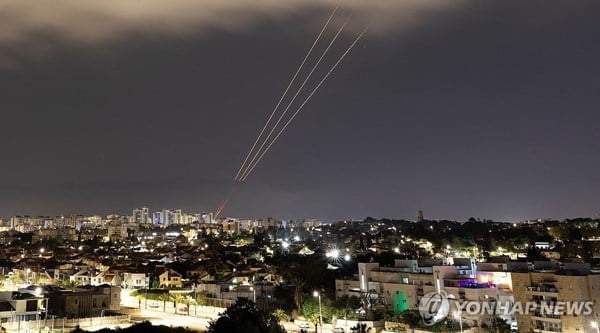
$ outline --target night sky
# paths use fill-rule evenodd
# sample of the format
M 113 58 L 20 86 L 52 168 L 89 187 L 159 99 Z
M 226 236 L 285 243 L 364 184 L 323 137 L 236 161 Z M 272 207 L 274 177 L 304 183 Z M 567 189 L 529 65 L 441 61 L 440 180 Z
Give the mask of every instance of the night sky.
M 0 0 L 0 216 L 29 215 L 130 213 L 133 207 L 180 208 L 190 212 L 214 210 L 231 189 L 232 177 L 303 56 L 336 3 L 342 4 L 328 37 L 351 12 L 352 22 L 328 58 L 329 66 L 366 24 L 370 30 L 232 197 L 224 216 L 336 219 L 374 217 L 414 218 L 415 209 L 423 209 L 427 218 L 465 219 L 473 217 L 512 221 L 541 217 L 595 216 L 600 210 L 600 1 L 498 1 L 368 0 L 337 1 L 297 0 L 160 1 Z M 328 69 L 324 65 L 315 79 Z

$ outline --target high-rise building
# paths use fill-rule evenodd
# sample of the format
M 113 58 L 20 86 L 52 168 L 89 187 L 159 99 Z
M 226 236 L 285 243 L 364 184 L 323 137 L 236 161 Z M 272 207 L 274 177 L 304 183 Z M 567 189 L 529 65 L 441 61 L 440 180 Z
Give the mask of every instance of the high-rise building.
M 417 210 L 416 215 L 416 221 L 418 222 L 422 222 L 424 219 L 424 215 L 422 210 Z
M 142 208 L 137 208 L 133 210 L 133 222 L 139 224 L 144 224 L 149 222 L 149 211 L 147 207 L 140 207 Z
M 173 223 L 176 224 L 181 224 L 183 223 L 182 218 L 183 213 L 181 209 L 177 209 L 172 211 L 173 219 Z
M 202 223 L 213 223 L 214 221 L 214 217 L 213 213 L 206 213 L 206 212 L 201 214 L 200 219 L 199 221 Z
M 175 222 L 175 215 L 173 211 L 167 209 L 163 209 L 153 213 L 153 219 L 152 219 L 154 224 L 169 225 L 174 224 Z

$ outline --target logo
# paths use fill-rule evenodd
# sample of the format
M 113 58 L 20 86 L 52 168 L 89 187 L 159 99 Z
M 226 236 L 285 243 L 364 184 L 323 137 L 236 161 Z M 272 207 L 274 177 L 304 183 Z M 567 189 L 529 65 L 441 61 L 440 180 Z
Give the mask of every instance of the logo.
M 538 301 L 518 302 L 502 301 L 491 298 L 484 301 L 478 301 L 462 300 L 458 299 L 453 295 L 442 290 L 438 292 L 431 292 L 426 294 L 420 299 L 418 309 L 425 325 L 430 326 L 435 324 L 445 319 L 448 315 L 450 311 L 450 301 L 452 301 L 452 308 L 456 310 L 457 317 L 465 314 L 472 316 L 513 316 L 516 314 L 531 314 L 544 317 L 550 315 L 555 316 L 568 315 L 572 316 L 591 315 L 593 312 L 594 301 L 588 301 L 572 302 L 558 301 L 552 302 Z
M 420 314 L 424 321 L 425 325 L 429 326 L 433 325 L 447 317 L 450 307 L 448 300 L 448 294 L 442 290 L 438 292 L 431 292 L 424 295 L 420 300 L 418 309 Z

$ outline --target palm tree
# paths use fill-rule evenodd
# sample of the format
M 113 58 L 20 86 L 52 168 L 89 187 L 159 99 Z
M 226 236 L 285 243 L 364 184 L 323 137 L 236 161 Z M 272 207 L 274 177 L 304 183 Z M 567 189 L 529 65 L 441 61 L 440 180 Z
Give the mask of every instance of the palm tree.
M 61 279 L 63 280 L 59 280 L 59 286 L 63 288 L 72 290 L 80 285 L 80 283 L 74 280 Z
M 304 297 L 303 292 L 302 290 L 305 284 L 305 282 L 300 278 L 296 276 L 291 278 L 290 281 L 291 286 L 294 288 L 294 301 L 298 310 L 303 302 Z
M 190 311 L 189 307 L 192 305 L 196 305 L 196 300 L 192 297 L 188 295 L 188 296 L 183 297 L 181 303 L 185 304 L 187 309 L 187 314 L 189 317 Z
M 170 300 L 171 298 L 169 294 L 161 294 L 158 296 L 158 300 L 163 302 L 163 312 L 166 312 L 166 302 Z
M 183 303 L 185 298 L 183 295 L 179 294 L 173 294 L 171 297 L 172 300 L 174 305 L 174 313 L 177 313 L 177 304 Z

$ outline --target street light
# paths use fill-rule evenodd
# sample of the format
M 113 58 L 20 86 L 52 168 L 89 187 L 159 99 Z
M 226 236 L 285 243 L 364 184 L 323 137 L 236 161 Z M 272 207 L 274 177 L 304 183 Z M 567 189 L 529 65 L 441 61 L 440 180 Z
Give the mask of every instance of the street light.
M 319 324 L 321 327 L 321 333 L 322 331 L 322 314 L 321 297 L 319 291 L 314 291 L 313 294 L 313 296 L 318 298 L 319 308 Z
M 253 293 L 253 302 L 256 303 L 256 289 L 255 291 L 254 287 L 250 287 L 250 291 L 254 292 Z
M 591 322 L 591 327 L 596 329 L 597 332 L 600 333 L 600 324 L 599 326 L 598 322 L 594 321 Z

